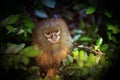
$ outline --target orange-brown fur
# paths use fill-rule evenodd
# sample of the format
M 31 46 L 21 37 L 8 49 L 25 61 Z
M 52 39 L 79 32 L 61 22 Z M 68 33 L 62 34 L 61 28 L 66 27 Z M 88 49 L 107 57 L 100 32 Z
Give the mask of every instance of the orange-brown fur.
M 69 54 L 71 50 L 72 46 L 72 44 L 70 34 L 68 30 L 68 28 L 65 22 L 63 21 L 65 20 L 59 19 L 46 19 L 48 20 L 44 20 L 39 23 L 38 24 L 33 31 L 33 45 L 38 49 L 42 50 L 43 52 L 42 54 L 36 57 L 37 64 L 39 65 L 42 70 L 43 73 L 45 73 L 45 77 L 55 77 L 57 74 L 59 67 L 60 64 L 63 59 L 66 58 L 67 54 Z M 58 42 L 54 44 L 50 43 L 43 34 L 45 30 L 53 30 L 57 28 L 60 28 L 61 34 L 60 33 L 60 38 L 59 42 Z

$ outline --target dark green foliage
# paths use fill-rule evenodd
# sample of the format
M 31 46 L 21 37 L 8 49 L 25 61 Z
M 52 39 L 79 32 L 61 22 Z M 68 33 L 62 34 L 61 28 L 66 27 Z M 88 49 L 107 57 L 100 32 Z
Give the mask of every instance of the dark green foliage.
M 32 30 L 35 26 L 35 20 L 41 20 L 45 18 L 54 17 L 60 17 L 65 19 L 65 20 L 68 24 L 73 41 L 74 48 L 70 55 L 68 55 L 66 59 L 64 59 L 61 66 L 60 67 L 60 71 L 56 78 L 51 79 L 54 80 L 100 80 L 104 79 L 106 80 L 110 77 L 111 78 L 114 73 L 110 75 L 107 73 L 111 70 L 111 66 L 114 71 L 114 64 L 117 64 L 115 60 L 118 60 L 118 53 L 120 53 L 119 48 L 120 50 L 120 41 L 119 43 L 120 37 L 119 38 L 120 32 L 120 18 L 118 15 L 119 7 L 115 7 L 114 5 L 118 5 L 116 1 L 109 1 L 107 2 L 103 0 L 63 0 L 65 1 L 59 0 L 1 0 L 0 3 L 1 5 L 0 22 L 0 69 L 2 70 L 0 79 L 5 80 L 45 80 L 39 75 L 41 75 L 39 71 L 41 69 L 35 64 L 34 59 L 37 55 L 40 55 L 41 51 L 37 50 L 32 46 L 31 47 L 32 38 L 31 36 Z M 105 75 L 109 75 L 108 77 Z

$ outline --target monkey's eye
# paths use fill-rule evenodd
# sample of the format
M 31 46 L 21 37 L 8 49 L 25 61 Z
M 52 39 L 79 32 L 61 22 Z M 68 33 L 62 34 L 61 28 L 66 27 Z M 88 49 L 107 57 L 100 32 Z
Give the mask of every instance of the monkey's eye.
M 45 33 L 44 33 L 46 37 L 50 37 L 51 33 L 46 31 Z
M 45 32 L 46 35 L 50 35 L 50 32 Z
M 56 32 L 55 33 L 59 34 L 60 32 L 60 30 L 58 29 L 54 31 Z

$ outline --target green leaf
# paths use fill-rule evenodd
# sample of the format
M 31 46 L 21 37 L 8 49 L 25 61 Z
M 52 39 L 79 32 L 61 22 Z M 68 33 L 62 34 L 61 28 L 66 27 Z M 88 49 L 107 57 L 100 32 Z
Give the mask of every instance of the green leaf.
M 115 34 L 120 33 L 120 28 L 117 27 L 117 26 L 109 24 L 107 24 L 107 28 L 108 30 L 112 30 L 113 34 Z
M 63 63 L 65 66 L 70 64 L 71 62 L 67 59 L 66 58 L 63 62 Z
M 98 64 L 101 58 L 101 57 L 102 56 L 98 55 L 94 57 L 96 57 L 96 63 Z
M 72 64 L 73 62 L 73 57 L 71 55 L 67 55 L 67 57 Z
M 56 77 L 51 80 L 61 80 L 61 78 L 58 74 Z
M 108 31 L 107 33 L 109 40 L 113 40 L 113 36 L 111 32 Z
M 35 57 L 41 54 L 41 51 L 39 50 L 37 50 L 33 47 L 35 46 L 30 46 L 25 48 L 20 52 L 20 56 L 21 55 L 28 57 Z
M 19 67 L 18 65 L 19 69 L 25 70 L 26 72 L 27 68 L 27 67 L 23 65 L 19 65 Z
M 15 32 L 15 28 L 13 26 L 9 25 L 5 26 L 8 31 L 11 32 Z
M 85 61 L 86 59 L 85 53 L 82 49 L 81 51 L 80 49 L 79 56 L 80 61 Z
M 100 37 L 96 42 L 97 47 L 98 46 L 101 46 L 102 42 L 103 44 L 103 39 Z
M 105 65 L 106 61 L 105 57 L 102 57 L 100 61 L 101 66 L 102 65 Z
M 13 63 L 17 65 L 18 65 L 19 61 L 20 63 L 21 58 L 22 57 L 18 55 L 16 56 L 11 57 L 13 58 Z
M 23 20 L 24 25 L 27 29 L 28 28 L 32 29 L 35 25 L 32 21 L 28 20 Z
M 101 46 L 100 49 L 102 51 L 106 51 L 109 47 L 109 45 L 107 44 L 105 44 Z
M 22 43 L 18 45 L 17 45 L 12 52 L 14 54 L 15 54 L 21 51 L 25 46 L 25 45 L 26 44 Z
M 16 44 L 8 42 L 7 45 L 7 47 L 9 47 L 13 45 L 17 45 Z
M 32 33 L 32 29 L 28 28 L 26 30 L 28 33 Z
M 93 53 L 90 53 L 89 57 L 88 57 L 90 61 L 90 62 L 92 65 L 96 64 L 96 55 L 95 57 Z
M 24 29 L 21 28 L 21 30 L 20 28 L 17 34 L 21 34 L 24 33 Z
M 80 26 L 83 30 L 85 27 L 85 23 L 83 19 L 81 19 L 80 22 Z
M 83 68 L 82 71 L 81 75 L 84 76 L 86 75 L 90 72 L 88 68 Z
M 36 65 L 32 66 L 29 68 L 30 73 L 31 72 L 38 71 L 40 70 L 39 66 L 34 66 Z
M 86 14 L 91 14 L 95 12 L 96 8 L 92 6 L 89 6 L 86 11 Z
M 78 61 L 78 64 L 79 68 L 83 68 L 84 66 L 84 62 L 82 61 Z
M 55 8 L 55 4 L 56 4 L 55 0 L 41 0 L 42 3 L 46 6 L 51 8 Z
M 8 17 L 1 22 L 2 25 L 12 24 L 16 23 L 20 16 L 21 15 L 12 15 Z
M 16 44 L 10 44 L 10 46 L 5 50 L 5 54 L 11 54 L 12 52 L 17 46 Z
M 25 56 L 22 56 L 21 61 L 24 65 L 28 65 L 29 63 L 29 58 Z
M 88 67 L 91 67 L 95 65 L 96 63 L 96 58 L 93 53 L 90 53 L 90 54 L 87 59 L 86 62 L 86 64 L 84 64 Z
M 80 41 L 91 41 L 92 39 L 91 38 L 86 36 L 82 36 L 81 38 L 80 36 Z
M 111 40 L 117 43 L 118 41 L 117 42 L 116 37 L 112 34 L 113 33 L 108 31 L 107 33 L 109 40 Z
M 37 16 L 41 18 L 47 18 L 48 16 L 46 12 L 39 10 L 35 10 L 36 17 Z
M 105 11 L 105 15 L 109 18 L 113 17 L 112 16 L 110 12 Z
M 72 52 L 73 56 L 73 59 L 78 59 L 78 56 L 79 52 L 77 47 L 76 50 L 75 48 Z
M 24 37 L 27 37 L 28 34 L 26 29 L 24 29 L 24 34 L 23 32 Z
M 77 41 L 79 39 L 80 35 L 78 34 L 79 35 L 75 35 L 72 40 L 73 40 L 73 42 Z

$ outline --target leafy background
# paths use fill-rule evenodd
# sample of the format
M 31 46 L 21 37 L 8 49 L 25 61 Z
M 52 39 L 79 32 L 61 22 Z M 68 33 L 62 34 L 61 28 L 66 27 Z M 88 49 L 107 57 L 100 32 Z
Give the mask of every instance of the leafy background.
M 120 44 L 119 40 L 120 36 L 120 21 L 119 10 L 120 10 L 118 2 L 115 0 L 114 1 L 110 0 L 63 0 L 65 1 L 59 0 L 1 0 L 0 3 L 0 11 L 1 9 L 0 16 L 0 66 L 1 74 L 0 78 L 3 80 L 10 80 L 8 79 L 15 80 L 44 80 L 40 75 L 39 71 L 40 69 L 35 63 L 34 58 L 42 52 L 38 50 L 35 50 L 33 46 L 31 46 L 32 39 L 31 36 L 32 30 L 35 26 L 35 23 L 44 19 L 53 17 L 54 18 L 62 18 L 67 22 L 73 41 L 74 48 L 73 49 L 70 55 L 69 54 L 65 60 L 64 59 L 60 67 L 60 71 L 56 78 L 51 79 L 54 80 L 103 80 L 115 78 L 120 78 L 117 74 L 118 71 L 119 73 L 119 54 Z

